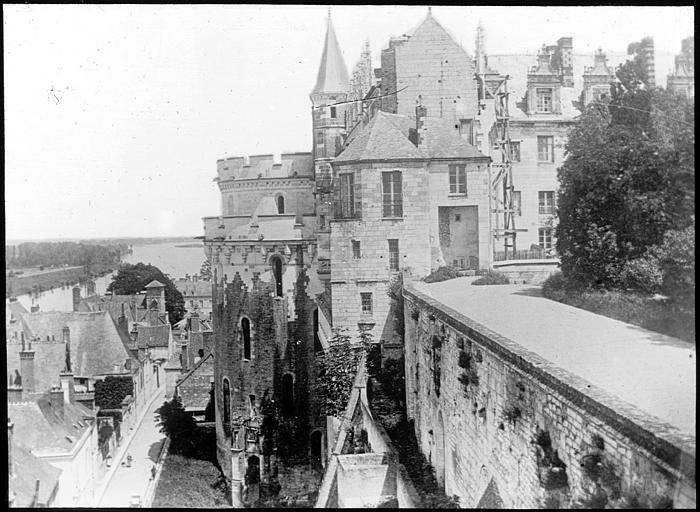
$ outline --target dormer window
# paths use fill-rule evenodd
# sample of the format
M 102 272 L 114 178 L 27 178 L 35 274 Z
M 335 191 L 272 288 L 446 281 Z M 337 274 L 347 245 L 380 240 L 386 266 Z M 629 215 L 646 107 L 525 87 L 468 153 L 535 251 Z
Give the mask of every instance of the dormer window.
M 536 88 L 537 113 L 549 113 L 553 112 L 552 92 L 552 88 Z
M 336 107 L 332 106 L 330 108 L 330 118 L 335 119 L 337 116 Z

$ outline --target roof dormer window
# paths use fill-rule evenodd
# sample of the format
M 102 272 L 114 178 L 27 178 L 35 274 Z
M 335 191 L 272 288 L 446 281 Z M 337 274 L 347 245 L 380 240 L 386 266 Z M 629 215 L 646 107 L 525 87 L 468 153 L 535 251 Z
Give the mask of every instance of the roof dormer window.
M 553 113 L 552 88 L 537 88 L 536 91 L 536 113 Z

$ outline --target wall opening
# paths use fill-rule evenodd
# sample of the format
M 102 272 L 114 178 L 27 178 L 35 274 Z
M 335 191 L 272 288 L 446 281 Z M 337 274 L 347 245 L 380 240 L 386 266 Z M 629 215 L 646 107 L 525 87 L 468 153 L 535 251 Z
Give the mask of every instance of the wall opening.
M 278 213 L 281 214 L 285 213 L 285 203 L 284 196 L 280 195 L 277 198 L 277 203 Z
M 278 257 L 274 257 L 271 262 L 272 264 L 273 275 L 275 280 L 275 284 L 276 296 L 281 297 L 283 296 L 282 266 L 282 260 Z
M 260 461 L 257 456 L 253 455 L 248 458 L 247 463 L 247 468 L 245 476 L 245 484 L 250 485 L 259 484 L 260 480 Z
M 230 385 L 228 379 L 224 377 L 223 382 L 223 425 L 225 434 L 227 438 L 231 438 L 230 413 Z
M 310 458 L 312 465 L 322 465 L 323 445 L 323 436 L 322 431 L 316 430 L 311 433 L 310 438 Z
M 294 400 L 294 375 L 287 373 L 282 377 L 282 403 L 281 405 L 283 417 L 288 418 L 293 417 L 295 413 Z
M 243 358 L 249 360 L 251 359 L 251 344 L 250 327 L 250 323 L 249 319 L 244 317 L 241 322 L 241 326 L 243 339 Z
M 316 352 L 323 352 L 323 346 L 321 343 L 319 335 L 319 317 L 318 308 L 316 308 L 313 313 L 313 323 L 314 343 L 314 347 Z

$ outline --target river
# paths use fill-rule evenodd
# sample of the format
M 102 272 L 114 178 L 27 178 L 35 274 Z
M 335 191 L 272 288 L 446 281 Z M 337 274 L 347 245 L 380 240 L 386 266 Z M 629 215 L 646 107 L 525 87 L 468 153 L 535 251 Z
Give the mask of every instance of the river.
M 174 280 L 186 276 L 198 273 L 205 258 L 203 246 L 195 247 L 177 247 L 177 245 L 192 245 L 199 241 L 193 240 L 189 242 L 165 243 L 159 243 L 143 245 L 134 245 L 132 253 L 122 258 L 122 262 L 134 264 L 140 262 L 154 265 Z M 39 304 L 41 311 L 72 311 L 72 286 L 55 288 L 38 294 L 28 294 L 17 296 L 18 301 L 28 309 L 34 304 Z M 95 291 L 99 294 L 105 293 L 114 273 L 95 279 Z M 81 294 L 84 298 L 87 294 L 87 284 L 82 284 L 81 289 Z

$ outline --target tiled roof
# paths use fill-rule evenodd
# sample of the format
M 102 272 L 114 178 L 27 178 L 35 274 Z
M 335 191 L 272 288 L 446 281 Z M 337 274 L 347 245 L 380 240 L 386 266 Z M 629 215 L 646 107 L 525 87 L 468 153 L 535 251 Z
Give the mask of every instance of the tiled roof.
M 12 507 L 32 507 L 36 490 L 36 482 L 40 481 L 37 503 L 46 507 L 49 500 L 56 490 L 60 475 L 62 471 L 34 455 L 26 448 L 13 440 L 12 447 L 13 476 L 9 481 L 9 487 L 16 497 Z
M 164 368 L 167 369 L 180 369 L 182 368 L 182 364 L 180 360 L 181 352 L 176 350 L 165 365 Z
M 212 297 L 212 285 L 211 281 L 198 280 L 197 282 L 189 280 L 179 279 L 175 283 L 177 288 L 185 298 L 192 297 Z
M 36 453 L 62 453 L 71 452 L 86 430 L 90 428 L 87 418 L 94 418 L 95 414 L 84 406 L 78 403 L 63 403 L 64 415 L 62 419 L 50 404 L 49 391 L 35 400 L 30 400 L 19 403 L 8 403 L 8 415 L 15 425 L 13 432 L 13 438 L 20 444 Z
M 195 366 L 182 377 L 176 385 L 178 396 L 182 398 L 182 403 L 186 410 L 204 410 L 207 406 L 210 400 L 211 382 L 214 375 L 214 358 L 213 353 L 209 352 L 195 364 Z
M 428 117 L 425 121 L 426 130 L 423 134 L 423 141 L 419 147 L 431 158 L 489 158 L 459 136 L 455 131 L 453 127 L 448 124 L 442 119 Z
M 326 93 L 344 93 L 349 91 L 349 82 L 347 69 L 336 36 L 330 16 L 329 15 L 325 41 L 316 83 L 311 94 Z
M 35 390 L 44 391 L 59 382 L 59 373 L 65 368 L 65 345 L 63 341 L 63 329 L 66 325 L 70 331 L 70 347 L 72 370 L 75 376 L 92 376 L 113 373 L 116 366 L 123 368 L 126 359 L 131 357 L 120 336 L 114 323 L 107 312 L 87 313 L 63 312 L 38 312 L 25 315 L 25 319 L 40 340 L 32 342 L 32 349 L 35 353 Z M 11 375 L 20 370 L 19 354 L 22 344 L 13 341 L 7 344 L 7 372 Z M 51 341 L 45 341 L 48 335 Z
M 137 339 L 139 348 L 154 347 L 168 347 L 170 342 L 171 334 L 171 330 L 170 325 L 166 324 L 162 325 L 157 325 L 153 326 L 149 325 L 137 325 Z
M 337 157 L 334 161 L 338 163 L 367 160 L 388 160 L 423 159 L 427 156 L 408 139 L 407 134 L 403 133 L 401 129 L 405 122 L 397 120 L 397 115 L 388 114 L 382 111 L 378 111 L 375 115 L 363 129 Z

